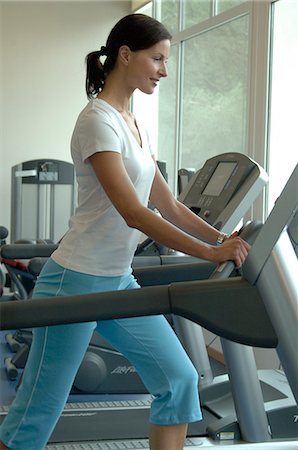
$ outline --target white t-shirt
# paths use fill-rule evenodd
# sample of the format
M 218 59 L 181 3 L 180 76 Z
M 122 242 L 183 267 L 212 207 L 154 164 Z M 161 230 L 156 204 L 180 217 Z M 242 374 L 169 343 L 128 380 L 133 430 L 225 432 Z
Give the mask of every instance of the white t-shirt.
M 78 206 L 74 215 L 70 220 L 70 227 L 59 246 L 52 256 L 56 262 L 66 268 L 88 274 L 106 276 L 116 276 L 125 274 L 129 269 L 141 234 L 138 230 L 130 228 L 114 207 L 103 189 L 88 159 L 94 152 L 109 151 L 121 153 L 125 167 L 142 204 L 147 206 L 155 171 L 150 144 L 147 133 L 139 122 L 138 126 L 142 143 L 142 148 L 137 142 L 131 131 L 120 113 L 106 102 L 100 99 L 95 99 L 90 101 L 80 114 L 75 126 L 71 142 L 71 151 L 76 173 L 78 185 Z

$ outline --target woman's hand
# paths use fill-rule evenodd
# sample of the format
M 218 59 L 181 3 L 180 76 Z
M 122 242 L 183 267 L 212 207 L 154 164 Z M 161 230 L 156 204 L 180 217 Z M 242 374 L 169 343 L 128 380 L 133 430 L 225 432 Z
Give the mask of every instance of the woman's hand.
M 245 241 L 238 236 L 238 232 L 236 230 L 231 236 L 227 237 L 221 245 L 213 248 L 214 256 L 212 259 L 214 262 L 221 263 L 228 260 L 234 261 L 237 268 L 240 268 L 244 262 L 247 256 L 250 249 L 250 245 Z

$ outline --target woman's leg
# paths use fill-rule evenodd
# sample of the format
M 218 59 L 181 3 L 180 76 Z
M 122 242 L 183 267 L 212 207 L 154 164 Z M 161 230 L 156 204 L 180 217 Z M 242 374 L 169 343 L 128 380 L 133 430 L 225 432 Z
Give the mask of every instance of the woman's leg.
M 40 450 L 44 447 L 62 411 L 66 401 L 78 368 L 85 353 L 95 326 L 95 322 L 42 328 L 33 329 L 33 340 L 21 383 L 15 399 L 10 408 L 9 412 L 0 428 L 0 439 L 7 447 L 16 450 Z M 50 263 L 41 275 L 34 292 L 34 297 L 48 297 L 58 295 L 63 295 L 63 285 L 65 276 L 64 269 L 59 266 L 54 266 Z
M 164 426 L 151 424 L 150 429 L 150 450 L 183 450 L 187 431 L 187 424 L 169 425 Z
M 135 367 L 143 382 L 154 398 L 151 405 L 150 420 L 150 449 L 155 450 L 182 450 L 187 430 L 187 424 L 202 419 L 198 395 L 198 375 L 172 329 L 164 317 L 160 316 L 146 317 L 100 322 L 97 328 L 104 337 L 112 343 L 120 352 L 126 356 Z
M 2 425 L 0 438 L 7 446 L 17 450 L 41 450 L 46 444 L 64 407 L 75 376 L 90 340 L 95 324 L 89 323 L 35 329 L 32 344 L 22 380 L 15 399 L 5 420 Z
M 187 430 L 187 424 L 202 419 L 198 394 L 198 375 L 172 328 L 163 316 L 150 316 L 98 322 L 97 330 L 134 365 L 147 389 L 154 397 L 151 407 L 150 420 L 150 449 L 155 450 L 182 450 Z M 139 287 L 133 277 L 130 283 L 121 288 L 127 289 Z

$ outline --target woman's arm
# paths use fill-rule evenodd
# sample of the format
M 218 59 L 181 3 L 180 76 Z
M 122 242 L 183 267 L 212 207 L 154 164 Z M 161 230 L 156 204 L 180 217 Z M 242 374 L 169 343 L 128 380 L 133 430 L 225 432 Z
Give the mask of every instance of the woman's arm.
M 243 263 L 250 246 L 239 238 L 227 240 L 224 244 L 218 247 L 202 242 L 179 228 L 169 221 L 180 214 L 170 213 L 171 209 L 163 207 L 167 199 L 170 200 L 170 196 L 158 180 L 161 175 L 158 170 L 154 181 L 152 191 L 152 201 L 156 200 L 157 207 L 163 209 L 164 217 L 161 217 L 142 204 L 139 200 L 133 185 L 126 171 L 120 154 L 112 151 L 94 153 L 89 159 L 96 174 L 103 188 L 113 204 L 124 219 L 129 227 L 138 229 L 154 240 L 173 249 L 190 255 L 196 257 L 209 260 L 213 262 L 221 262 L 227 260 L 233 260 L 238 267 Z M 160 196 L 162 199 L 157 201 L 158 192 L 159 186 L 161 189 Z M 219 231 L 214 230 L 214 241 L 215 241 Z
M 158 210 L 164 218 L 182 230 L 197 238 L 215 245 L 220 232 L 191 211 L 190 209 L 180 202 L 174 197 L 162 175 L 155 161 L 156 167 L 156 173 L 151 192 L 150 199 L 153 204 Z

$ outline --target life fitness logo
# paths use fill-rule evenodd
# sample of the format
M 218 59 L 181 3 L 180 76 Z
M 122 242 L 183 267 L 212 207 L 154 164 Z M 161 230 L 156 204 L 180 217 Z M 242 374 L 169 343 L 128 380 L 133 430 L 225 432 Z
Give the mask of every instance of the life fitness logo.
M 124 374 L 135 373 L 136 371 L 135 367 L 133 366 L 118 366 L 110 373 L 113 374 L 120 374 L 120 375 Z

